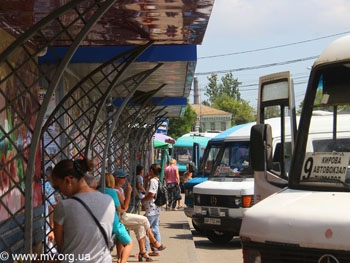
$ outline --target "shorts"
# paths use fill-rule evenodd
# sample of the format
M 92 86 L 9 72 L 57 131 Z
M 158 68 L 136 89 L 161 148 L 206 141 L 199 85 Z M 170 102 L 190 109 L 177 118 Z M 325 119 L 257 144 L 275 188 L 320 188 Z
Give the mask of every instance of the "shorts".
M 136 239 L 139 240 L 144 237 L 146 237 L 146 233 L 149 228 L 150 230 L 150 225 L 148 220 L 145 216 L 131 213 L 122 213 L 120 217 L 120 222 L 126 226 L 129 230 L 133 230 L 136 236 Z
M 118 240 L 120 242 L 124 245 L 129 244 L 131 242 L 131 238 L 126 228 L 123 224 L 119 222 L 118 226 L 113 230 L 116 231 L 112 234 L 114 234 L 114 240 Z

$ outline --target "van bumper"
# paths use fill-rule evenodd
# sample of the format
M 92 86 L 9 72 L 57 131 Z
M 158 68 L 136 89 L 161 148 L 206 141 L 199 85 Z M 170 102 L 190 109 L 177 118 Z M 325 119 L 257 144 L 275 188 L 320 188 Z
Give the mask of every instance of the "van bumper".
M 192 219 L 195 224 L 201 229 L 206 230 L 206 229 L 211 230 L 216 229 L 214 230 L 221 231 L 239 233 L 242 222 L 242 218 L 219 217 L 204 216 L 200 214 L 192 214 Z
M 192 218 L 192 216 L 194 212 L 194 211 L 193 207 L 185 207 L 184 210 L 185 215 L 188 217 Z

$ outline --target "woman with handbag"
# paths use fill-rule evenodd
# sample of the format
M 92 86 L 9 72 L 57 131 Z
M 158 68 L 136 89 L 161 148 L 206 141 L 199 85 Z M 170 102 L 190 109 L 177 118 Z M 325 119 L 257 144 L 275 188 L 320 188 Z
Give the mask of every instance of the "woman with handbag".
M 113 243 L 111 239 L 115 211 L 115 207 L 112 198 L 109 196 L 89 187 L 84 178 L 85 175 L 93 170 L 93 162 L 84 158 L 73 161 L 69 159 L 60 161 L 53 169 L 50 180 L 54 189 L 59 191 L 68 198 L 59 202 L 56 207 L 54 213 L 54 231 L 58 252 L 65 255 L 64 259 L 60 261 L 61 263 L 71 262 L 73 258 L 75 262 L 86 263 L 90 262 L 99 263 L 112 263 L 112 258 L 110 252 L 110 248 Z

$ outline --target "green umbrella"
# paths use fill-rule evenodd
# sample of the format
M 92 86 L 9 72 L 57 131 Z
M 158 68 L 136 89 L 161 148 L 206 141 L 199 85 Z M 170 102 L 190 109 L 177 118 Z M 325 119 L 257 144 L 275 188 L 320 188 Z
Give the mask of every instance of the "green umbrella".
M 164 172 L 166 160 L 168 155 L 167 150 L 170 148 L 172 148 L 172 144 L 155 140 L 154 139 L 153 144 L 154 149 L 160 149 L 162 150 L 161 161 L 160 166 L 161 164 L 162 171 L 160 175 L 160 180 L 162 183 L 164 176 Z
M 167 149 L 172 148 L 172 144 L 160 141 L 154 140 L 153 143 L 154 148 L 157 149 Z

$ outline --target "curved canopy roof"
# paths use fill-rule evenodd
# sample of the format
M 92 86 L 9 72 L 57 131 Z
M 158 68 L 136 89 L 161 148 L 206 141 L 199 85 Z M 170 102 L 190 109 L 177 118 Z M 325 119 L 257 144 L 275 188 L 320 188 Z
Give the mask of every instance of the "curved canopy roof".
M 120 0 L 116 1 L 110 0 L 73 0 L 69 1 L 39 0 L 28 0 L 24 1 L 0 1 L 0 27 L 12 35 L 16 37 L 31 29 L 40 21 L 51 17 L 67 3 L 72 5 L 72 9 L 77 3 L 81 3 L 78 11 L 81 17 L 76 17 L 83 20 L 85 16 L 89 16 L 89 9 L 93 4 L 101 5 L 110 2 L 109 6 L 87 34 L 81 41 L 80 46 L 73 56 L 68 67 L 69 78 L 81 78 L 103 63 L 129 49 L 139 45 L 144 45 L 152 41 L 152 46 L 148 49 L 129 66 L 126 77 L 142 70 L 149 69 L 157 63 L 162 63 L 161 67 L 142 83 L 138 90 L 145 93 L 151 92 L 162 86 L 153 96 L 152 102 L 167 107 L 165 117 L 179 117 L 184 111 L 194 75 L 197 57 L 196 46 L 202 43 L 214 2 L 214 0 Z M 53 53 L 49 47 L 46 54 L 40 58 L 40 63 L 45 64 L 55 63 L 55 56 L 63 57 L 69 44 L 69 34 L 59 34 L 62 22 L 63 26 L 66 22 L 61 20 L 41 33 L 46 36 L 57 36 L 53 43 L 56 49 Z M 78 22 L 68 32 L 80 30 Z M 33 45 L 40 45 L 41 40 L 39 35 Z M 72 10 L 71 16 L 78 16 Z M 67 21 L 72 20 L 67 13 Z

